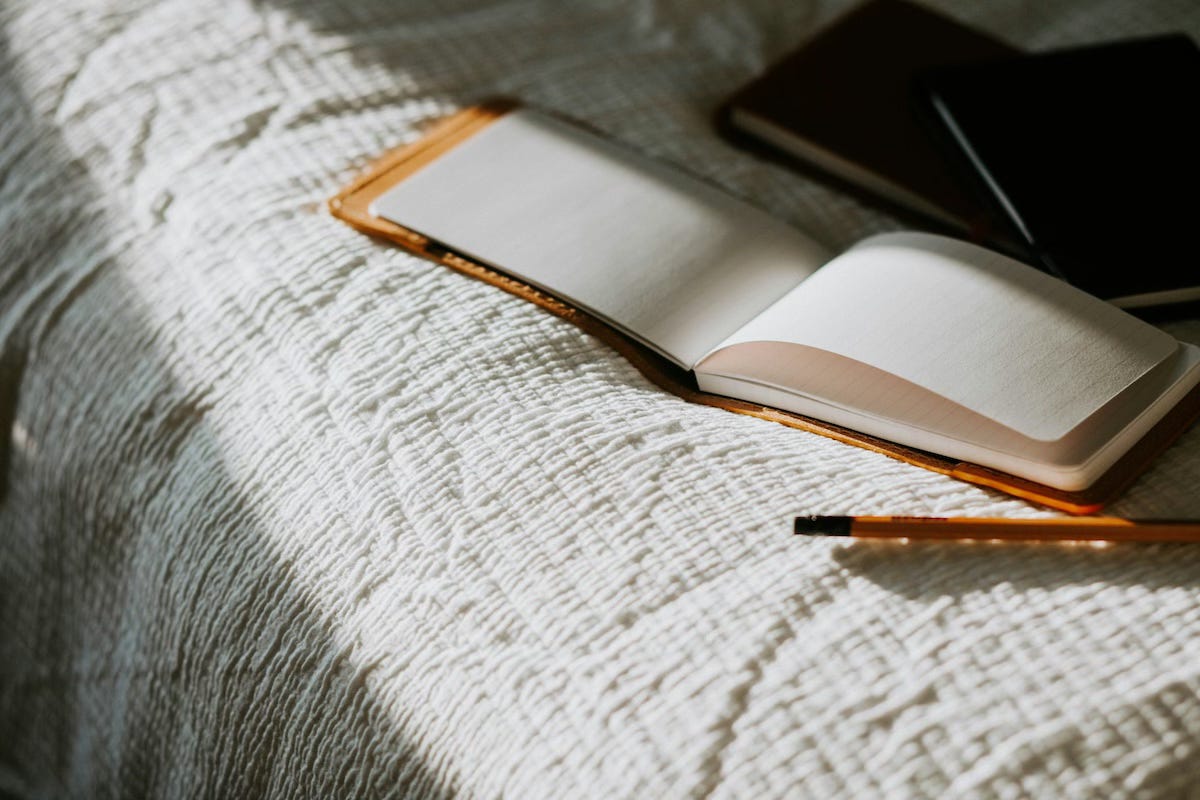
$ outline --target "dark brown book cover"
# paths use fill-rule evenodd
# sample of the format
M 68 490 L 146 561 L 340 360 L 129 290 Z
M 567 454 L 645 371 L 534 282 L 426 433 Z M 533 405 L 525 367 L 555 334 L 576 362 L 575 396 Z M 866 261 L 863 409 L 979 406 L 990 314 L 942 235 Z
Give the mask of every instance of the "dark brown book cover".
M 1012 56 L 1019 51 L 994 38 L 940 14 L 901 0 L 874 0 L 845 15 L 733 96 L 722 112 L 723 126 L 754 138 L 817 167 L 847 183 L 894 204 L 963 231 L 991 231 L 992 209 L 964 191 L 918 116 L 912 95 L 913 78 L 932 68 Z

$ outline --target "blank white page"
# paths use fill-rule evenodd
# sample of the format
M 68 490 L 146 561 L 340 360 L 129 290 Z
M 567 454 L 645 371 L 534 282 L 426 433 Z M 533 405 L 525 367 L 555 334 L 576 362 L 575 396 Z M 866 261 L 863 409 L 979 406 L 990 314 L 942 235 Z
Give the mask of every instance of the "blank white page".
M 371 212 L 525 280 L 602 317 L 689 370 L 699 358 L 818 268 L 832 255 L 794 228 L 697 180 L 563 122 L 525 109 L 507 114 L 385 193 L 372 205 Z
M 1056 442 L 1179 348 L 1173 337 L 1065 283 L 1007 257 L 967 243 L 928 234 L 900 233 L 870 237 L 835 259 L 716 349 L 752 342 L 789 342 L 830 352 L 846 358 L 841 376 L 823 374 L 821 383 L 837 387 L 838 400 L 852 406 L 857 395 L 879 391 L 868 370 L 854 369 L 857 361 L 892 374 L 1036 440 Z M 934 431 L 944 426 L 924 412 L 939 412 L 907 407 L 903 415 Z M 799 358 L 787 383 L 802 393 L 805 389 L 804 360 Z M 911 407 L 913 398 L 899 392 L 884 401 Z M 784 379 L 777 373 L 770 381 L 777 385 Z M 714 367 L 727 359 L 713 358 Z
M 1032 440 L 1003 425 L 897 377 L 824 351 L 791 343 L 757 342 L 735 345 L 717 351 L 697 368 L 698 383 L 705 390 L 799 413 L 922 450 L 1000 470 L 1070 492 L 1091 486 L 1200 382 L 1200 348 L 1186 344 L 1059 441 Z M 789 387 L 800 369 L 806 377 L 804 393 Z M 850 371 L 856 379 L 848 387 L 843 380 Z

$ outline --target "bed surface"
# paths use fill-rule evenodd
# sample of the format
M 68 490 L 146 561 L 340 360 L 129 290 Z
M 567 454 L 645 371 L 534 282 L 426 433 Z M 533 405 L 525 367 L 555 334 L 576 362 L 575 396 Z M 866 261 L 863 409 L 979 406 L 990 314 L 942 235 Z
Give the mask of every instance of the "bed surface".
M 6 2 L 0 10 L 0 751 L 0 796 L 762 797 L 766 796 L 1175 797 L 1200 780 L 1200 553 L 1193 547 L 869 546 L 790 537 L 794 514 L 1042 515 L 1045 510 L 810 434 L 684 402 L 657 389 L 602 343 L 523 301 L 356 233 L 325 213 L 322 202 L 382 151 L 417 138 L 434 120 L 483 97 L 508 94 L 571 115 L 642 151 L 695 172 L 837 247 L 901 223 L 805 176 L 735 150 L 713 135 L 709 115 L 724 97 L 846 7 L 846 3 L 506 3 L 74 2 Z M 1181 29 L 1200 36 L 1200 5 L 1176 1 L 1018 3 L 936 5 L 1029 49 Z M 1110 510 L 1118 515 L 1200 517 L 1200 430 L 1192 429 Z M 1200 344 L 1200 320 L 1170 324 L 1174 336 Z

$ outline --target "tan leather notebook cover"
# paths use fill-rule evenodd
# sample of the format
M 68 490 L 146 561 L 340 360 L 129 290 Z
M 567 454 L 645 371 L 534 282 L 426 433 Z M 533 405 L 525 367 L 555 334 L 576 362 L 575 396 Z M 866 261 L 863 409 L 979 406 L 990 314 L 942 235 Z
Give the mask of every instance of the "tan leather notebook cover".
M 357 179 L 328 201 L 332 214 L 362 232 L 394 242 L 419 255 L 524 298 L 569 321 L 613 347 L 657 385 L 689 401 L 773 421 L 877 452 L 930 470 L 1071 513 L 1093 513 L 1115 497 L 1144 470 L 1156 457 L 1200 415 L 1200 387 L 1178 404 L 1112 468 L 1086 490 L 1075 492 L 1061 490 L 985 467 L 921 451 L 798 414 L 699 391 L 691 374 L 601 321 L 574 306 L 502 272 L 463 256 L 424 235 L 369 213 L 371 203 L 396 184 L 466 140 L 518 105 L 512 102 L 500 101 L 465 109 L 442 122 L 421 140 L 386 154 Z

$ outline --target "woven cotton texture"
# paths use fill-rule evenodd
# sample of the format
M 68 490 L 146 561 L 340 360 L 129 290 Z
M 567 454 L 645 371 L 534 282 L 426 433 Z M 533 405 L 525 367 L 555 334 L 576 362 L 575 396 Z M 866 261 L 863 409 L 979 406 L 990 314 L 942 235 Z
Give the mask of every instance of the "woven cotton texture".
M 434 119 L 487 95 L 510 94 L 581 119 L 634 148 L 692 171 L 838 247 L 899 223 L 802 175 L 736 151 L 714 136 L 709 116 L 721 99 L 846 7 L 816 2 L 436 3 L 8 1 L 0 12 L 0 796 L 705 797 L 1176 797 L 1200 778 L 1200 553 L 1192 547 L 868 546 L 792 538 L 795 513 L 1045 515 L 1027 504 L 796 430 L 686 403 L 655 388 L 603 344 L 525 302 L 355 233 L 323 212 L 323 201 L 383 150 L 416 139 Z M 1042 47 L 1183 28 L 1200 32 L 1195 2 L 1012 2 L 948 6 L 947 11 L 1027 47 Z M 1126 515 L 1200 516 L 1200 431 L 1191 431 L 1111 510 Z M 1169 329 L 1200 343 L 1200 322 Z

